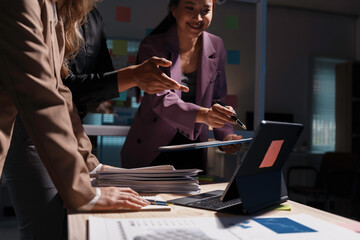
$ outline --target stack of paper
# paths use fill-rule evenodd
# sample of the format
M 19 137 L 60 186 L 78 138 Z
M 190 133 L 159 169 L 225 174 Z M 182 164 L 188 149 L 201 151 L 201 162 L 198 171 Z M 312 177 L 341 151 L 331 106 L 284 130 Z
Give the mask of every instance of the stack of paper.
M 147 193 L 188 193 L 199 192 L 200 188 L 199 183 L 196 177 L 198 173 L 202 171 L 198 169 L 182 169 L 176 170 L 172 165 L 163 165 L 159 166 L 129 169 L 117 168 L 108 168 L 97 173 L 93 183 L 94 186 L 103 187 L 111 186 L 124 187 L 129 187 L 138 192 Z

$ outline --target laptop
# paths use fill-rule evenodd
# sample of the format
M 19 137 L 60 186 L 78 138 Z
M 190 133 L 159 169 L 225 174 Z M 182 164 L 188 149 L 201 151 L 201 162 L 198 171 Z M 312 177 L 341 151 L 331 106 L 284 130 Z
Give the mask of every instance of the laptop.
M 301 134 L 303 128 L 303 124 L 269 121 L 263 120 L 255 132 L 252 140 L 249 144 L 248 150 L 235 170 L 225 190 L 226 191 L 218 190 L 175 199 L 167 201 L 174 204 L 217 211 L 225 211 L 236 212 L 244 214 L 250 214 L 274 205 L 282 203 L 288 199 L 286 185 L 281 171 L 284 164 Z

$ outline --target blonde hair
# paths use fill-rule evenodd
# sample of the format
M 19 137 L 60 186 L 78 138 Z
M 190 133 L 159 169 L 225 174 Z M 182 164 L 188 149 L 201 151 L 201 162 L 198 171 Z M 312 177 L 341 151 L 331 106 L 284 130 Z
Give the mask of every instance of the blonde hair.
M 84 23 L 86 19 L 86 15 L 93 9 L 97 0 L 63 0 L 58 2 L 58 8 L 59 14 L 63 20 L 64 24 L 65 44 L 65 49 L 64 60 L 61 71 L 61 77 L 64 78 L 69 74 L 68 63 L 70 59 L 74 58 L 79 51 L 80 47 L 82 47 L 84 43 L 84 40 L 78 29 Z

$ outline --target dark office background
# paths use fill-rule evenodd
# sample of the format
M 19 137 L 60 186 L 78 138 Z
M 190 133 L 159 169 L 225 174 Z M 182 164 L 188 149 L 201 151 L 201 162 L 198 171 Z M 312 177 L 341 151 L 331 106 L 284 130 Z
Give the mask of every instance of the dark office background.
M 360 2 L 356 0 L 327 0 L 323 1 L 305 0 L 300 1 L 286 0 L 268 0 L 266 40 L 266 77 L 265 110 L 270 119 L 281 116 L 294 122 L 299 122 L 305 124 L 305 129 L 294 151 L 284 169 L 284 174 L 287 178 L 288 169 L 294 166 L 301 166 L 312 167 L 320 172 L 325 151 L 311 152 L 313 119 L 314 67 L 317 59 L 333 59 L 346 62 L 360 60 Z M 252 113 L 254 111 L 256 19 L 256 4 L 232 0 L 227 0 L 224 4 L 216 6 L 214 18 L 209 31 L 220 36 L 224 40 L 225 48 L 235 55 L 226 64 L 227 77 L 229 94 L 237 96 L 236 103 L 236 110 L 240 119 L 251 121 Z M 106 0 L 97 5 L 103 16 L 107 37 L 111 40 L 128 41 L 128 54 L 134 56 L 139 42 L 166 15 L 168 0 Z M 293 193 L 292 198 L 321 208 L 325 208 L 336 213 L 354 218 L 359 217 L 359 208 L 348 208 L 352 203 L 352 196 L 338 202 L 326 202 L 313 197 L 297 195 Z M 11 206 L 6 190 L 6 185 L 2 180 L 0 195 L 0 221 L 7 215 L 12 215 Z M 315 184 L 318 175 L 308 172 L 302 172 L 292 173 L 292 183 L 310 185 Z M 119 21 L 116 16 L 118 7 L 124 7 L 130 10 L 129 20 Z M 117 138 L 115 146 L 109 147 L 111 153 L 117 155 L 124 138 Z M 126 65 L 133 62 L 134 58 L 128 62 L 114 56 L 115 65 Z M 126 124 L 130 124 L 134 109 L 126 114 Z M 353 108 L 355 113 L 360 106 L 358 97 Z M 1 230 L 7 227 L 7 223 L 3 220 L 4 226 L 0 226 L 0 239 L 2 239 Z M 356 176 L 350 182 L 340 184 L 355 184 Z M 218 153 L 210 152 L 210 156 L 217 157 Z M 128 99 L 126 105 L 131 107 L 131 99 Z M 354 121 L 360 122 L 358 113 Z M 111 124 L 112 118 L 104 124 Z M 100 139 L 94 141 L 102 145 Z M 238 158 L 230 155 L 229 159 Z M 125 121 L 122 117 L 118 122 Z M 335 185 L 341 183 L 334 181 Z M 344 116 L 351 119 L 352 116 Z M 250 0 L 246 2 L 256 2 Z M 356 79 L 357 84 L 360 79 Z

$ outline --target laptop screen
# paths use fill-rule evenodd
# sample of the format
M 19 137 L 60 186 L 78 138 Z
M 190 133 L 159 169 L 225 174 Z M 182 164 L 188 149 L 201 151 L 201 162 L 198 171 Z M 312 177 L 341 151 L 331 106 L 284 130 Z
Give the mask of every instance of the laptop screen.
M 272 203 L 281 202 L 283 197 L 287 197 L 287 193 L 281 170 L 286 160 L 292 151 L 303 129 L 303 124 L 266 121 L 262 121 L 260 125 L 257 129 L 246 153 L 243 157 L 241 163 L 234 172 L 229 184 L 226 189 L 221 199 L 225 201 L 241 197 L 243 204 L 246 209 L 255 211 Z

